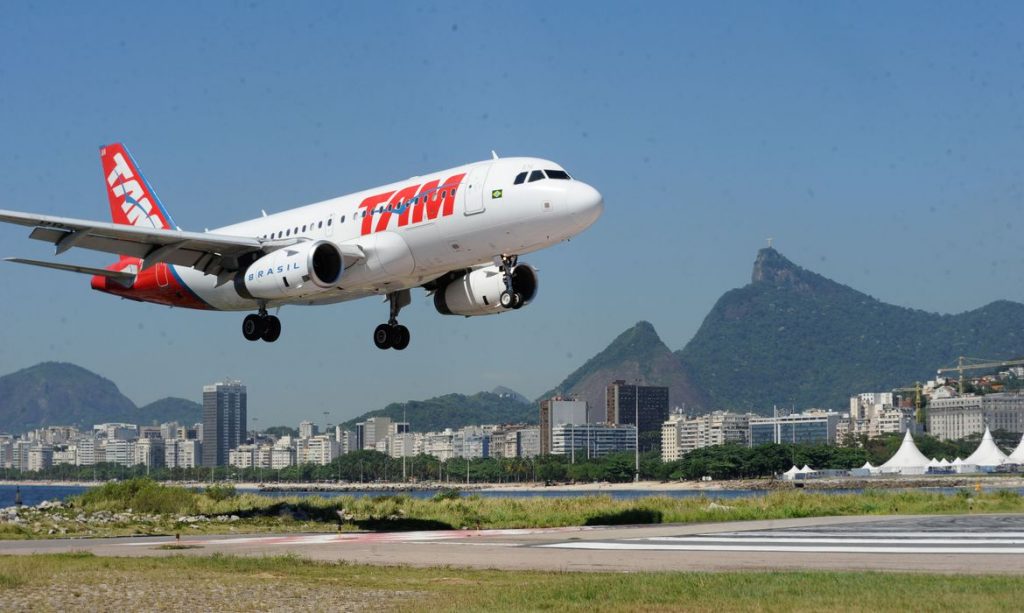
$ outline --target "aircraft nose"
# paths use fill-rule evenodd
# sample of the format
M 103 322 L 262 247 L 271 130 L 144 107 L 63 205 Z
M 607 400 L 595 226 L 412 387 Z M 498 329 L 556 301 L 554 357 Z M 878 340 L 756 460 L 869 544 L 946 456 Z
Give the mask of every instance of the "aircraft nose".
M 590 227 L 603 213 L 603 199 L 600 193 L 593 187 L 583 182 L 574 180 L 570 184 L 568 196 L 568 207 L 575 219 L 579 221 L 582 228 Z

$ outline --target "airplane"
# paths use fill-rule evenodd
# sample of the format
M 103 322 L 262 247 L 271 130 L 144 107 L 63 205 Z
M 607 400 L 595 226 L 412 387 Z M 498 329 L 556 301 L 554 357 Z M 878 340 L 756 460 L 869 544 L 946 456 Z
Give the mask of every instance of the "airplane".
M 410 342 L 410 330 L 397 322 L 400 310 L 411 303 L 411 290 L 420 287 L 431 293 L 438 313 L 470 317 L 504 313 L 531 304 L 538 292 L 537 269 L 519 261 L 520 256 L 569 240 L 593 224 L 603 212 L 603 198 L 595 188 L 570 176 L 562 166 L 545 159 L 526 157 L 498 157 L 428 174 L 270 215 L 204 232 L 185 231 L 177 226 L 123 143 L 115 143 L 99 148 L 113 223 L 0 210 L 0 222 L 32 227 L 29 238 L 54 243 L 57 256 L 75 247 L 119 255 L 119 261 L 104 268 L 12 257 L 7 261 L 91 275 L 91 288 L 126 299 L 183 308 L 225 311 L 256 311 L 243 318 L 242 333 L 248 341 L 276 342 L 281 333 L 281 320 L 267 311 L 287 305 L 326 305 L 382 294 L 389 305 L 389 320 L 375 328 L 372 341 L 380 349 L 404 350 Z

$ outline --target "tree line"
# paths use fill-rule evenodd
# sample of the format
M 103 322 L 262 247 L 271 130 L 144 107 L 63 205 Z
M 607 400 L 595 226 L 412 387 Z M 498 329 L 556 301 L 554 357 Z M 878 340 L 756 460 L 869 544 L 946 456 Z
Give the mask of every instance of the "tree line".
M 480 483 L 632 481 L 637 472 L 634 452 L 623 452 L 592 459 L 555 455 L 548 455 L 531 458 L 454 458 L 442 461 L 433 456 L 422 454 L 405 458 L 392 458 L 382 452 L 363 450 L 340 456 L 327 465 L 303 464 L 279 469 L 222 467 L 170 468 L 147 468 L 143 465 L 128 467 L 107 463 L 90 466 L 57 465 L 35 473 L 2 470 L 4 479 L 52 479 L 86 481 L 102 481 L 147 476 L 155 480 L 178 481 L 312 482 L 339 482 L 362 483 L 407 481 L 412 482 Z M 640 453 L 639 476 L 645 480 L 696 480 L 707 476 L 717 480 L 768 477 L 785 471 L 791 467 L 808 465 L 818 470 L 858 468 L 868 461 L 877 466 L 893 455 L 901 443 L 902 435 L 889 435 L 856 441 L 848 445 L 767 444 L 751 448 L 733 444 L 696 449 L 677 461 L 663 462 L 657 450 Z M 919 434 L 914 441 L 925 456 L 951 460 L 958 456 L 964 459 L 977 448 L 981 435 L 973 435 L 959 441 L 942 441 Z M 997 443 L 1006 451 L 1013 450 L 1021 434 L 998 431 L 994 435 Z

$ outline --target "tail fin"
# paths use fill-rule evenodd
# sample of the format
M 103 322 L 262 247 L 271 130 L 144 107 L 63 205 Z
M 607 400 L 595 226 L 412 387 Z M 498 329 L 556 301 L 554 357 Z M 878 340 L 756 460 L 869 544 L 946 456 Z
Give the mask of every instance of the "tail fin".
M 119 142 L 99 148 L 113 223 L 159 229 L 172 229 L 177 227 L 149 183 L 145 179 L 126 147 Z

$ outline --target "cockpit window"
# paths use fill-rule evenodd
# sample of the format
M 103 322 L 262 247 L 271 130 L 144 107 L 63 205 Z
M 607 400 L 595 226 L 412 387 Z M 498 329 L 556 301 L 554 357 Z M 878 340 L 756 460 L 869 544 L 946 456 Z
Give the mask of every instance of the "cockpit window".
M 529 173 L 524 171 L 520 173 L 515 177 L 514 182 L 516 185 L 524 183 L 525 180 L 528 174 Z
M 547 177 L 551 179 L 564 180 L 571 180 L 571 177 L 565 171 L 561 170 L 545 170 Z
M 529 178 L 529 182 L 532 182 L 544 179 L 545 177 L 543 171 L 539 170 L 535 170 L 531 172 Z

